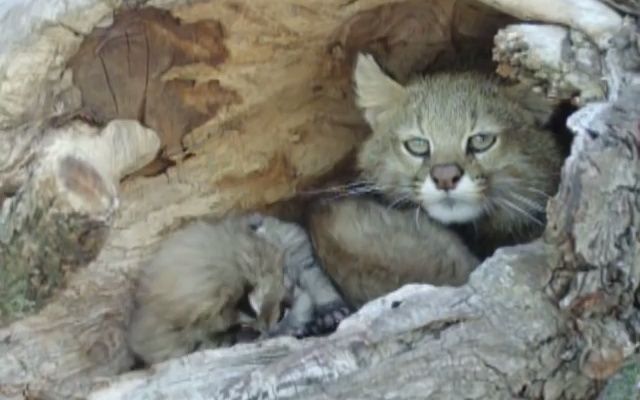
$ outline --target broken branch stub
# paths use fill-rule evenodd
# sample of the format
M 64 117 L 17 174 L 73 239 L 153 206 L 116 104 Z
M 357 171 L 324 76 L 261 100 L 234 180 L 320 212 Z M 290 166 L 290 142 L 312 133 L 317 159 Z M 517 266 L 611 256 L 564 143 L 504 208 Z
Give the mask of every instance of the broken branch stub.
M 514 24 L 503 29 L 495 36 L 495 46 L 493 50 L 493 59 L 498 62 L 497 74 L 536 86 L 551 98 L 572 99 L 577 106 L 606 98 L 606 83 L 602 80 L 603 72 L 599 49 L 580 32 L 559 26 L 528 24 Z
M 623 19 L 619 14 L 598 0 L 537 0 L 533 1 L 525 0 L 478 0 L 481 2 L 525 21 L 536 21 L 567 26 L 585 33 L 601 48 L 607 48 L 611 38 L 617 35 L 623 24 Z
M 26 180 L 13 196 L 3 201 L 0 216 L 0 265 L 4 266 L 0 274 L 0 325 L 38 310 L 55 291 L 64 284 L 68 273 L 94 259 L 100 250 L 118 206 L 117 184 L 120 178 L 152 160 L 159 148 L 159 141 L 154 132 L 133 121 L 113 121 L 100 132 L 95 128 L 79 123 L 45 132 L 37 158 Z

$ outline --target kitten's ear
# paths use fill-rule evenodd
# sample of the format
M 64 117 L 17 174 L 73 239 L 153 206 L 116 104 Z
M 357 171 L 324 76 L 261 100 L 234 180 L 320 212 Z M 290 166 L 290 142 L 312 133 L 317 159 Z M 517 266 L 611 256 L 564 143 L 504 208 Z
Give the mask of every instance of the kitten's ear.
M 264 304 L 265 297 L 262 289 L 255 288 L 249 293 L 248 297 L 249 303 L 252 309 L 258 317 L 262 314 L 262 308 Z
M 547 124 L 551 119 L 555 109 L 559 103 L 558 101 L 547 97 L 540 93 L 537 93 L 532 90 L 531 86 L 521 83 L 504 88 L 506 96 L 531 113 L 537 124 L 541 126 Z
M 354 78 L 357 101 L 357 105 L 363 110 L 365 118 L 372 126 L 377 124 L 384 112 L 390 110 L 404 102 L 407 96 L 407 91 L 404 87 L 384 73 L 371 55 L 359 53 L 357 59 L 354 74 Z
M 258 325 L 258 329 L 265 332 L 271 328 L 280 320 L 281 315 L 280 302 L 274 302 L 271 295 L 267 295 L 268 291 L 259 289 L 254 289 L 249 295 L 249 301 L 251 308 L 256 312 L 256 322 Z
M 263 215 L 257 212 L 249 213 L 246 217 L 247 222 L 251 230 L 256 231 L 257 231 L 262 227 L 264 220 L 265 219 Z

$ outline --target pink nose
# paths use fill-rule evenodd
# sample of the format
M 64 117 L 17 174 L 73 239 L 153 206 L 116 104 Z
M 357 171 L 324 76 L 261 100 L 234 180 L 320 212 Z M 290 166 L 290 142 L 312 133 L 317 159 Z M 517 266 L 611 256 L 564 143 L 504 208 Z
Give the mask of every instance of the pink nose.
M 430 173 L 431 177 L 435 184 L 438 189 L 448 191 L 454 189 L 462 176 L 463 172 L 461 168 L 456 164 L 449 163 L 451 164 L 439 164 L 432 167 Z

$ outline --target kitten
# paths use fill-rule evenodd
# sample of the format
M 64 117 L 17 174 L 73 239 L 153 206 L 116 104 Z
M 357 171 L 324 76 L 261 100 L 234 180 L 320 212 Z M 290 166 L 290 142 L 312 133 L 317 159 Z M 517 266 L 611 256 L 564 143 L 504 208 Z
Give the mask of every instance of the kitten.
M 213 224 L 198 221 L 175 232 L 162 242 L 158 251 L 147 265 L 142 268 L 135 299 L 136 305 L 129 329 L 128 339 L 131 349 L 145 362 L 149 364 L 184 355 L 200 347 L 216 347 L 226 344 L 228 340 L 227 331 L 236 325 L 245 324 L 259 331 L 266 331 L 278 322 L 286 292 L 282 267 L 284 255 L 277 247 L 259 238 L 251 228 L 246 218 L 230 217 Z M 241 311 L 241 304 L 246 298 L 255 317 Z
M 299 225 L 292 223 L 286 223 L 276 218 L 254 214 L 252 218 L 254 228 L 257 234 L 269 242 L 284 250 L 284 271 L 286 279 L 292 284 L 291 305 L 278 325 L 269 332 L 270 336 L 276 335 L 289 334 L 300 337 L 312 334 L 321 334 L 333 331 L 337 326 L 350 312 L 350 306 L 346 303 L 316 259 L 311 242 L 305 230 Z
M 286 334 L 300 336 L 331 331 L 348 312 L 340 296 L 315 262 L 309 241 L 304 230 L 292 223 L 286 223 L 274 218 L 253 214 L 230 217 L 211 222 L 198 221 L 175 232 L 162 242 L 159 250 L 141 272 L 135 299 L 136 306 L 129 326 L 128 341 L 131 349 L 144 363 L 151 364 L 187 354 L 199 348 L 209 348 L 232 345 L 237 342 L 252 339 L 251 330 L 258 332 L 262 338 Z
M 370 204 L 361 206 L 371 211 L 355 211 L 356 206 L 339 202 L 321 211 L 311 212 L 310 227 L 319 258 L 347 298 L 357 298 L 360 303 L 408 282 L 419 282 L 458 285 L 479 261 L 469 253 L 469 249 L 481 259 L 492 254 L 497 247 L 530 241 L 540 236 L 543 231 L 547 199 L 556 191 L 564 155 L 561 144 L 543 125 L 552 115 L 551 103 L 521 86 L 503 86 L 486 76 L 469 72 L 450 74 L 442 73 L 414 80 L 403 86 L 384 73 L 370 55 L 359 55 L 354 74 L 357 102 L 373 132 L 360 148 L 357 159 L 363 181 L 369 184 L 371 190 L 381 192 L 390 203 L 388 209 Z M 395 236 L 416 235 L 404 211 L 392 210 L 397 204 L 416 211 L 422 234 L 399 245 Z M 458 268 L 447 280 L 440 272 L 453 264 Z M 372 202 L 368 199 L 355 199 L 350 202 Z M 346 213 L 352 214 L 349 218 L 341 217 Z M 454 253 L 456 258 L 447 260 Z

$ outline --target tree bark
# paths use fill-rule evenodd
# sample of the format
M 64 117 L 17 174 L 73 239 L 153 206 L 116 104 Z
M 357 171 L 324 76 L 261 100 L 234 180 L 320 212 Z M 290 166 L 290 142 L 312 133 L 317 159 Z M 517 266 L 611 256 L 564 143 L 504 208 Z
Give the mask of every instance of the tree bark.
M 96 1 L 53 2 L 42 8 L 33 0 L 26 7 L 0 6 L 0 22 L 23 12 L 25 22 L 0 41 L 0 70 L 8 81 L 0 87 L 0 150 L 0 189 L 4 195 L 0 217 L 0 300 L 5 307 L 0 335 L 0 398 L 185 399 L 297 398 L 314 399 L 512 398 L 591 399 L 634 350 L 640 322 L 635 296 L 640 276 L 640 120 L 637 35 L 635 25 L 596 0 L 573 1 L 562 14 L 549 1 L 482 0 L 517 17 L 564 25 L 511 25 L 496 35 L 494 52 L 501 74 L 537 83 L 548 95 L 566 98 L 578 92 L 580 109 L 568 122 L 575 135 L 571 155 L 563 168 L 561 188 L 548 207 L 549 221 L 544 238 L 532 243 L 500 250 L 473 273 L 468 284 L 458 288 L 410 285 L 364 306 L 328 337 L 299 340 L 284 338 L 196 353 L 143 371 L 121 375 L 133 362 L 123 342 L 136 272 L 163 235 L 194 216 L 270 206 L 339 171 L 367 132 L 350 98 L 350 62 L 359 49 L 374 52 L 391 72 L 402 79 L 469 38 L 484 44 L 507 19 L 466 2 L 415 0 L 398 3 L 379 1 L 215 1 L 183 5 L 176 1 L 126 2 L 169 7 L 179 23 L 163 17 L 148 24 L 143 36 L 153 46 L 154 34 L 178 44 L 193 64 L 171 64 L 151 78 L 141 101 L 127 86 L 111 81 L 98 92 L 138 106 L 154 96 L 156 102 L 171 94 L 180 115 L 169 114 L 151 130 L 134 121 L 112 118 L 144 118 L 139 114 L 103 113 L 110 101 L 88 101 L 86 86 L 64 69 L 96 24 L 111 49 L 95 53 L 104 60 L 101 79 L 117 77 L 109 63 L 122 43 L 139 50 L 127 23 L 110 32 L 111 3 Z M 223 35 L 216 39 L 228 56 L 221 64 L 208 64 L 199 47 L 182 41 L 180 30 L 199 21 L 220 22 Z M 201 99 L 213 92 L 197 89 L 203 82 L 218 93 L 219 88 L 233 91 L 235 100 L 213 110 Z M 161 151 L 170 168 L 148 177 L 134 176 Z M 61 127 L 52 128 L 51 117 L 57 117 Z
M 66 275 L 79 266 L 83 266 L 95 258 L 101 249 L 118 206 L 116 184 L 122 176 L 137 170 L 154 158 L 159 148 L 159 140 L 154 132 L 133 121 L 120 121 L 114 120 L 98 135 L 94 129 L 76 123 L 62 132 L 54 130 L 42 141 L 38 161 L 32 164 L 32 177 L 11 198 L 3 202 L 0 249 L 0 263 L 2 267 L 0 285 L 0 323 L 5 324 L 10 320 L 37 311 L 57 288 L 63 285 Z

